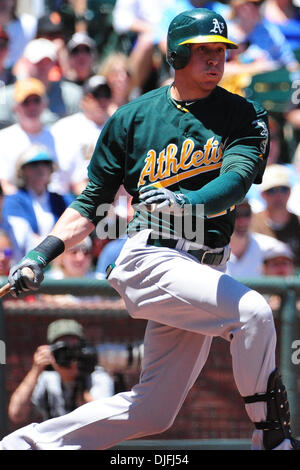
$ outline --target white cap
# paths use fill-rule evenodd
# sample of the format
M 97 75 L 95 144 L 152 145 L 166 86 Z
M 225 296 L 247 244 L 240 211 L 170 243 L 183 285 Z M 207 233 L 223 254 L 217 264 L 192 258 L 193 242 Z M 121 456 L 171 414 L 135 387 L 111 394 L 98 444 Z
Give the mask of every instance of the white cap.
M 23 56 L 25 58 L 32 63 L 35 64 L 41 61 L 42 59 L 47 58 L 52 59 L 50 60 L 55 61 L 57 57 L 56 48 L 54 44 L 50 40 L 43 38 L 39 38 L 33 40 L 28 43 L 24 51 Z
M 67 44 L 67 50 L 70 51 L 81 45 L 83 45 L 87 46 L 92 50 L 96 49 L 96 44 L 94 40 L 84 32 L 75 32 Z
M 274 243 L 268 247 L 268 248 L 263 254 L 263 259 L 264 261 L 268 261 L 268 260 L 280 257 L 289 258 L 287 259 L 293 260 L 294 258 L 293 252 L 287 244 L 275 239 L 274 238 Z
M 264 174 L 262 182 L 259 187 L 261 192 L 267 191 L 269 189 L 281 186 L 291 187 L 289 174 L 289 170 L 285 166 L 281 164 L 274 164 L 267 166 Z

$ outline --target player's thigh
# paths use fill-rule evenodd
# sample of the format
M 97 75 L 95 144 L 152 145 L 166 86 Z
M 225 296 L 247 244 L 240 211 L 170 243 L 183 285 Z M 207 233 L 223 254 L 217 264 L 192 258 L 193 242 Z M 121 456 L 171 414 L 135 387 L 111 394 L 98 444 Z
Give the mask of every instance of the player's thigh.
M 214 267 L 200 264 L 197 260 L 183 252 L 150 246 L 147 243 L 148 231 L 128 240 L 123 249 L 109 278 L 111 285 L 118 291 L 125 301 L 126 307 L 131 316 L 159 322 L 172 327 L 207 335 L 229 337 L 232 330 L 239 328 L 251 318 L 257 318 L 262 315 L 270 315 L 270 309 L 262 296 Z
M 159 322 L 173 327 L 196 332 L 206 335 L 215 335 L 227 337 L 227 332 L 237 328 L 259 313 L 268 313 L 269 308 L 261 295 L 220 271 L 210 266 L 202 265 L 190 257 L 176 252 L 171 254 L 165 253 L 151 253 L 143 258 L 141 257 L 133 270 L 122 271 L 122 266 L 119 266 L 118 283 L 129 313 L 135 318 L 142 318 Z M 121 280 L 126 277 L 126 282 Z

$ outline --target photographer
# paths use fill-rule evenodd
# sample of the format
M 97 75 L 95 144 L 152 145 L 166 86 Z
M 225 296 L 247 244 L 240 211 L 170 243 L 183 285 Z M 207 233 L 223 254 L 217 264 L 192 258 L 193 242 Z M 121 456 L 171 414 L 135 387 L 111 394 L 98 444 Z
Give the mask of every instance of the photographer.
M 71 319 L 62 319 L 53 322 L 48 326 L 47 337 L 48 344 L 39 346 L 34 354 L 32 367 L 11 397 L 8 409 L 9 418 L 14 423 L 23 423 L 28 419 L 33 406 L 43 420 L 63 415 L 83 404 L 93 400 L 110 396 L 114 394 L 114 382 L 111 376 L 101 367 L 97 366 L 97 354 L 94 348 L 89 345 L 85 339 L 82 326 L 76 321 Z

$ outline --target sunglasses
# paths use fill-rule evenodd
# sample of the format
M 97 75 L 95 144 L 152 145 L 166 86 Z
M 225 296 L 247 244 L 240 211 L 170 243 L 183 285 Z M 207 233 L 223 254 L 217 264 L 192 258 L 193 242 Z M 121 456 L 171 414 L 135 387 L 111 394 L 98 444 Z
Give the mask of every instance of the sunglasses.
M 93 97 L 97 99 L 97 100 L 104 99 L 110 99 L 111 97 L 111 91 L 109 87 L 105 85 L 101 86 L 92 92 Z
M 92 251 L 88 249 L 83 247 L 77 247 L 79 248 L 70 249 L 67 253 L 74 255 L 79 254 L 77 253 L 81 253 L 87 256 L 87 255 L 91 255 Z
M 87 46 L 79 46 L 71 50 L 70 54 L 74 56 L 79 54 L 82 53 L 90 54 L 91 53 L 91 49 Z
M 35 96 L 37 97 L 29 97 L 24 100 L 21 104 L 23 105 L 21 106 L 27 106 L 31 104 L 40 104 L 42 101 L 41 97 Z
M 5 249 L 0 249 L 0 254 L 4 255 L 5 258 L 11 258 L 13 254 L 13 250 L 10 248 L 3 248 Z
M 290 189 L 289 187 L 285 186 L 279 186 L 277 187 L 271 188 L 265 191 L 266 194 L 270 195 L 278 193 L 283 194 L 287 194 Z

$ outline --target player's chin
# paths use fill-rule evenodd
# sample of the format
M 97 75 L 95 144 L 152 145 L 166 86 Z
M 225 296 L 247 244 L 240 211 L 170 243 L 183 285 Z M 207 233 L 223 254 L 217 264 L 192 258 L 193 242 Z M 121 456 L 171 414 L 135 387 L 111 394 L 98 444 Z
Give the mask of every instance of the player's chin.
M 205 89 L 209 90 L 213 90 L 217 85 L 220 81 L 222 77 L 222 74 L 217 73 L 213 73 L 211 74 L 205 74 L 205 76 L 202 81 L 202 85 Z

